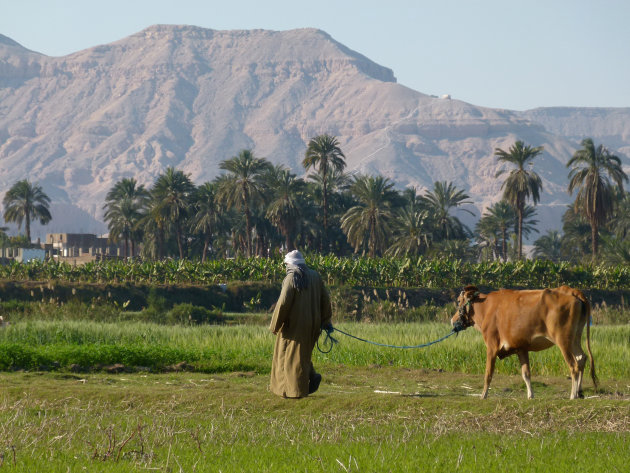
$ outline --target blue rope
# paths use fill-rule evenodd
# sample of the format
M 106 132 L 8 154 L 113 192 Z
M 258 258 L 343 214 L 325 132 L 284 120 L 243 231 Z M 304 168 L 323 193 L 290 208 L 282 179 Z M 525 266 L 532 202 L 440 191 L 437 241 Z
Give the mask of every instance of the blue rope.
M 330 348 L 326 351 L 324 351 L 319 347 L 319 338 L 317 342 L 317 347 L 319 351 L 325 354 L 330 352 L 334 345 L 339 342 L 331 335 L 333 331 L 336 331 L 359 341 L 378 346 L 399 349 L 408 349 L 423 348 L 440 342 L 464 329 L 463 327 L 457 326 L 448 334 L 436 340 L 427 343 L 416 345 L 394 345 L 384 344 L 367 340 L 353 335 L 334 327 L 329 328 L 326 332 L 326 337 L 324 341 L 324 346 L 326 345 L 328 340 L 330 340 Z

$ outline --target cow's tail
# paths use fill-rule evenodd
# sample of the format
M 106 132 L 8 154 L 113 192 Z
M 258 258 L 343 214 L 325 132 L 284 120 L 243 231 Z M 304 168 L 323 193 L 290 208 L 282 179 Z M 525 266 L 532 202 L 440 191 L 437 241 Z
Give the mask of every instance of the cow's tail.
M 590 303 L 583 294 L 580 290 L 578 297 L 581 301 L 583 305 L 586 314 L 586 319 L 587 335 L 586 340 L 590 363 L 590 369 L 591 377 L 596 391 L 598 388 L 598 379 L 596 374 L 594 360 L 591 349 L 590 342 L 590 336 L 591 314 L 591 307 Z
M 590 345 L 590 335 L 591 313 L 591 307 L 590 303 L 583 293 L 580 290 L 564 285 L 558 288 L 558 289 L 571 294 L 582 302 L 583 311 L 586 318 L 587 336 L 587 346 L 590 362 L 590 367 L 591 377 L 596 391 L 598 388 L 598 379 L 596 374 L 594 360 Z

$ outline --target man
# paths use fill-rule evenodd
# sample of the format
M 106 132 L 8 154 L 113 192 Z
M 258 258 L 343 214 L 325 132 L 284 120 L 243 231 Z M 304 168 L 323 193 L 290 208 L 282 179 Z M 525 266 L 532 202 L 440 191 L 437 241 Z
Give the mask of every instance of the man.
M 312 363 L 312 352 L 323 327 L 327 327 L 331 324 L 332 311 L 329 293 L 317 272 L 307 267 L 301 252 L 294 250 L 286 255 L 284 261 L 287 267 L 287 274 L 283 282 L 281 294 L 276 304 L 270 327 L 271 332 L 277 335 L 274 348 L 274 354 L 272 364 L 270 389 L 273 393 L 286 398 L 300 398 L 316 392 L 321 381 L 321 375 L 315 372 Z

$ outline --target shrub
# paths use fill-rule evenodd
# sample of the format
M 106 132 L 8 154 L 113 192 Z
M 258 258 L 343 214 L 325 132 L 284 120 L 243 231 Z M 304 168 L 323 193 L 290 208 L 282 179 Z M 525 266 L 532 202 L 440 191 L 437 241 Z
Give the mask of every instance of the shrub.
M 199 324 L 216 323 L 221 322 L 222 316 L 222 311 L 219 309 L 211 310 L 188 303 L 176 304 L 166 315 L 166 322 L 178 324 Z

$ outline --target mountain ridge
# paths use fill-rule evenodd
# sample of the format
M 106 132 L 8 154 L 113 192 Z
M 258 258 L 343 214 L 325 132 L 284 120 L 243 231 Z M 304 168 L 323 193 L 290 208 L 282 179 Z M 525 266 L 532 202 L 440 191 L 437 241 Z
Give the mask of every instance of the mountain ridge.
M 630 109 L 598 109 L 596 114 L 578 109 L 542 108 L 521 112 L 477 106 L 454 99 L 433 97 L 397 83 L 393 71 L 338 43 L 326 33 L 313 27 L 286 31 L 254 30 L 221 31 L 182 25 L 153 25 L 125 38 L 60 57 L 51 57 L 10 46 L 0 46 L 0 164 L 8 170 L 0 176 L 0 195 L 15 181 L 26 177 L 41 184 L 58 207 L 75 206 L 74 221 L 53 215 L 59 227 L 72 231 L 89 219 L 77 215 L 90 214 L 95 233 L 105 233 L 101 210 L 107 190 L 120 178 L 133 176 L 147 186 L 169 165 L 186 171 L 197 184 L 217 176 L 220 162 L 247 148 L 303 176 L 301 162 L 308 139 L 325 132 L 337 136 L 346 155 L 349 171 L 379 173 L 394 180 L 398 187 L 413 185 L 425 190 L 438 180 L 452 181 L 472 196 L 478 217 L 485 206 L 497 200 L 501 183 L 493 178 L 500 166 L 493 155 L 495 147 L 506 149 L 519 138 L 534 146 L 545 145 L 545 154 L 535 162 L 545 189 L 539 212 L 545 228 L 558 223 L 560 210 L 571 200 L 566 192 L 566 162 L 579 144 L 579 133 L 588 128 L 597 133 L 587 135 L 622 153 L 625 167 L 630 163 Z M 571 126 L 561 113 L 571 117 Z

